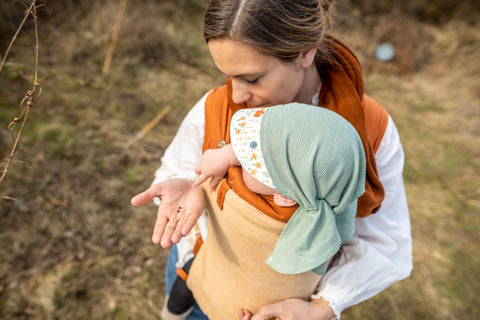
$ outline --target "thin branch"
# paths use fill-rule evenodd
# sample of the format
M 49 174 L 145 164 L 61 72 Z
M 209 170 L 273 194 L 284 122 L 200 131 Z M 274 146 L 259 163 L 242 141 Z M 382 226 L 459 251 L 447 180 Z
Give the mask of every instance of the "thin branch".
M 111 38 L 107 51 L 102 70 L 102 74 L 108 74 L 110 67 L 113 55 L 119 35 L 122 23 L 124 16 L 126 5 L 127 0 L 122 0 L 117 10 L 117 14 L 115 23 L 113 27 Z
M 166 106 L 157 114 L 155 118 L 150 121 L 143 129 L 130 138 L 126 145 L 126 148 L 128 148 L 136 142 L 144 137 L 147 133 L 151 131 L 156 124 L 171 110 L 171 106 Z
M 7 196 L 0 196 L 0 198 L 1 198 L 7 201 L 16 201 L 16 198 L 11 197 Z
M 29 15 L 35 7 L 36 0 L 33 0 L 32 3 L 28 9 L 25 13 L 25 15 L 23 19 L 11 41 L 7 49 L 0 65 L 0 71 L 2 70 L 5 63 L 8 55 L 19 33 L 23 27 L 24 24 Z
M 35 94 L 36 89 L 39 84 L 38 83 L 38 75 L 39 55 L 39 42 L 38 31 L 37 16 L 36 11 L 37 7 L 35 6 L 34 5 L 33 10 L 34 25 L 35 33 L 35 67 L 34 82 L 33 91 Z M 32 1 L 35 2 L 35 1 L 36 0 Z
M 36 0 L 32 0 L 32 4 L 26 13 L 24 18 L 15 35 L 10 44 L 9 48 L 10 48 L 29 14 L 32 14 L 34 20 L 35 40 L 35 62 L 34 81 L 32 90 L 29 90 L 26 95 L 22 100 L 21 105 L 25 105 L 19 117 L 14 119 L 14 123 L 18 122 L 22 116 L 23 117 L 23 121 L 15 139 L 14 144 L 11 150 L 10 154 L 5 161 L 4 169 L 0 178 L 0 185 L 5 177 L 7 173 L 9 167 L 12 161 L 17 148 L 24 129 L 26 123 L 32 107 L 35 105 L 35 94 L 38 87 L 39 89 L 38 76 L 39 48 L 38 26 L 37 22 L 36 5 L 35 6 Z M 8 48 L 6 53 L 2 62 L 2 68 L 6 57 L 8 54 L 9 49 Z
M 3 180 L 6 175 L 7 172 L 14 155 L 22 134 L 30 111 L 30 107 L 27 107 L 25 116 L 23 119 L 23 121 L 19 131 L 16 138 L 10 154 L 7 158 L 6 160 L 4 169 L 0 178 L 0 182 L 1 184 Z

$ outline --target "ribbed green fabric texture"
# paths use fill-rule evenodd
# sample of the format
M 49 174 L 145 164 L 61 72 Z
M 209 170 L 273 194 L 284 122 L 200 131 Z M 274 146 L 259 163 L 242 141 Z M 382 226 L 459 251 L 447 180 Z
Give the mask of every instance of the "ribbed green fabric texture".
M 337 252 L 341 245 L 353 238 L 357 199 L 364 193 L 366 164 L 363 146 L 357 132 L 351 124 L 339 115 L 326 109 L 304 104 L 292 103 L 266 109 L 262 119 L 260 136 L 265 164 L 276 188 L 281 194 L 297 202 L 299 207 L 287 223 L 272 253 L 266 261 L 273 269 L 281 273 L 294 274 L 311 270 L 319 274 L 324 274 L 329 259 Z

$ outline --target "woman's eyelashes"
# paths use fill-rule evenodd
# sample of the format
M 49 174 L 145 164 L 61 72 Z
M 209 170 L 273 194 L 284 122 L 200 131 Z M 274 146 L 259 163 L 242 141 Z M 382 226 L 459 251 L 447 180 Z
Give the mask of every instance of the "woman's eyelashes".
M 249 84 L 256 84 L 258 82 L 259 78 L 256 78 L 252 79 L 245 79 L 243 80 Z

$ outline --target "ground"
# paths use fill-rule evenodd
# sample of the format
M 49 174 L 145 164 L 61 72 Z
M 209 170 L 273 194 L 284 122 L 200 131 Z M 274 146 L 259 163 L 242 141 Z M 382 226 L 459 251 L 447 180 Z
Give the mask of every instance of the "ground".
M 168 251 L 152 244 L 150 239 L 155 219 L 155 205 L 133 208 L 128 200 L 149 185 L 163 153 L 188 110 L 206 91 L 224 81 L 214 68 L 201 34 L 202 0 L 128 2 L 109 72 L 103 75 L 102 69 L 120 1 L 82 1 L 72 4 L 67 1 L 50 2 L 38 9 L 40 94 L 27 122 L 19 147 L 0 189 L 0 319 L 158 319 L 163 299 L 163 264 Z M 332 33 L 352 48 L 363 64 L 366 92 L 386 107 L 394 120 L 400 133 L 406 156 L 404 176 L 412 224 L 414 263 L 412 275 L 371 299 L 345 311 L 341 319 L 477 319 L 480 315 L 479 243 L 480 209 L 480 45 L 478 2 L 473 1 L 447 8 L 442 13 L 410 6 L 388 10 L 372 1 L 361 2 L 344 0 L 338 3 L 336 21 Z M 0 73 L 0 158 L 6 158 L 10 151 L 20 124 L 8 131 L 9 122 L 21 112 L 20 102 L 32 85 L 35 38 L 31 20 L 18 36 L 4 69 Z M 0 54 L 4 52 L 23 16 L 24 8 L 19 1 L 5 1 L 0 6 Z M 397 51 L 394 60 L 387 63 L 378 62 L 373 55 L 379 42 L 391 42 Z M 132 144 L 127 143 L 167 106 L 171 109 L 149 133 Z M 434 1 L 438 8 L 450 2 Z

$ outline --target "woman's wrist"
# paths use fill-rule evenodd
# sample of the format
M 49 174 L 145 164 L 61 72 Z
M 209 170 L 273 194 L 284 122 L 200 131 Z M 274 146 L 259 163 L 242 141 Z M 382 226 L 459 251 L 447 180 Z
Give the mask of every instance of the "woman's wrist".
M 328 301 L 322 298 L 318 298 L 320 299 L 312 299 L 311 301 L 315 309 L 316 309 L 315 314 L 318 315 L 319 319 L 332 319 L 330 320 L 337 319 L 337 318 L 333 310 Z

